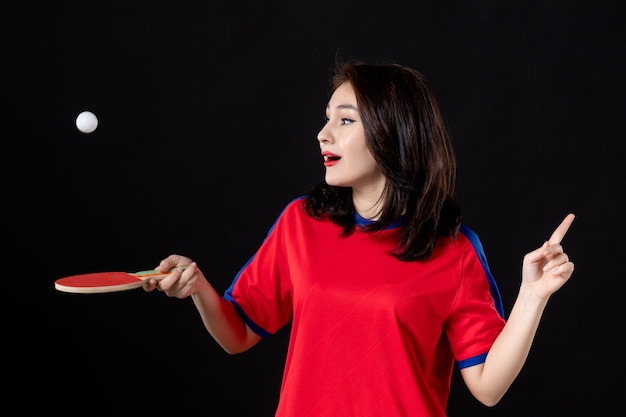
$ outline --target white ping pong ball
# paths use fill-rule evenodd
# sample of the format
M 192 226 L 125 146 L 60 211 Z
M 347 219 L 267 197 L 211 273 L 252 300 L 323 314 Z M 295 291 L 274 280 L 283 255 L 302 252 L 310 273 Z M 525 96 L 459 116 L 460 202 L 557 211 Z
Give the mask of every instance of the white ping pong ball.
M 77 116 L 76 121 L 76 125 L 79 130 L 84 133 L 92 133 L 97 128 L 98 124 L 98 120 L 96 116 L 92 112 L 88 111 L 83 111 Z

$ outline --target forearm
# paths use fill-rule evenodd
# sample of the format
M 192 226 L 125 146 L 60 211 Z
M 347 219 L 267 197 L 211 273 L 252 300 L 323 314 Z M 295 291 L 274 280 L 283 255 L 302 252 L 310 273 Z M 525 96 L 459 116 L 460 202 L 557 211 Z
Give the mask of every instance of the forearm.
M 547 300 L 539 300 L 530 294 L 520 291 L 505 326 L 490 350 L 479 374 L 470 389 L 480 401 L 488 405 L 493 405 L 499 401 L 509 388 L 520 372 L 528 356 L 542 315 L 546 305 Z
M 223 349 L 230 354 L 234 354 L 242 352 L 248 349 L 258 342 L 260 337 L 252 332 L 242 319 L 235 309 L 232 303 L 226 300 L 217 293 L 211 285 L 207 285 L 199 291 L 191 295 L 193 301 L 198 311 L 207 330 Z

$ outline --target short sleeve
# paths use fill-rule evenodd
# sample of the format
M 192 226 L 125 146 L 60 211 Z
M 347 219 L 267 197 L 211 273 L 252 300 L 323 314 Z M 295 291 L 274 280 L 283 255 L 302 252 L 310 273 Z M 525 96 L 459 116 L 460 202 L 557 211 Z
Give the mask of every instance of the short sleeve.
M 464 245 L 462 252 L 462 259 L 458 291 L 452 310 L 446 323 L 446 333 L 458 365 L 462 368 L 484 362 L 486 356 L 494 341 L 504 326 L 505 322 L 501 298 L 495 281 L 489 269 L 482 245 L 476 234 L 464 225 L 457 239 L 459 243 Z
M 276 332 L 290 320 L 292 315 L 292 287 L 285 243 L 286 230 L 294 220 L 290 214 L 298 200 L 293 200 L 283 211 L 275 222 L 258 250 L 240 270 L 227 290 L 224 295 L 225 299 L 232 302 L 239 313 L 252 330 L 261 336 L 266 337 Z

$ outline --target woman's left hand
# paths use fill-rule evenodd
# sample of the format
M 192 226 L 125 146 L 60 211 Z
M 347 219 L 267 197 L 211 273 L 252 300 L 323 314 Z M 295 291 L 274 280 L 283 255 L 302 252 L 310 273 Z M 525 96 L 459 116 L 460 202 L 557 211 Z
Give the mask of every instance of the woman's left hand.
M 522 285 L 530 287 L 535 296 L 543 300 L 547 300 L 551 295 L 562 287 L 571 276 L 574 270 L 574 265 L 564 251 L 561 242 L 573 221 L 575 217 L 574 214 L 568 214 L 546 242 L 539 248 L 525 255 L 522 268 Z

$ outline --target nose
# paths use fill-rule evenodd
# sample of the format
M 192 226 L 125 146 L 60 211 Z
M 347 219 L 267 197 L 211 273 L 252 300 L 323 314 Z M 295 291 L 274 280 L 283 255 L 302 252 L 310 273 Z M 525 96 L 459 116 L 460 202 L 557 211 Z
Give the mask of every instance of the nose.
M 318 133 L 317 136 L 317 140 L 318 140 L 320 144 L 328 143 L 333 141 L 333 137 L 328 127 L 328 123 L 326 123 Z

